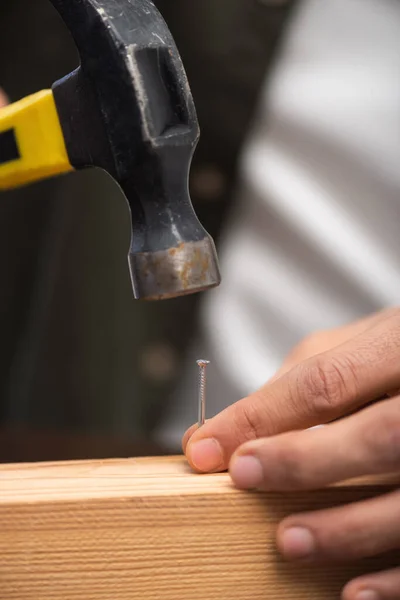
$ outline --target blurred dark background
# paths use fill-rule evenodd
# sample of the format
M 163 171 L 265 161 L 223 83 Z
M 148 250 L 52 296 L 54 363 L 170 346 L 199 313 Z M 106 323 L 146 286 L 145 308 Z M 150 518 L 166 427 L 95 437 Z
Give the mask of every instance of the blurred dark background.
M 159 446 L 152 433 L 167 408 L 182 371 L 183 358 L 198 326 L 199 295 L 156 303 L 133 301 L 127 261 L 130 236 L 127 207 L 114 183 L 101 171 L 88 171 L 65 176 L 2 194 L 0 198 L 0 332 L 0 461 L 50 460 L 165 453 L 170 450 Z M 234 199 L 237 160 L 255 108 L 259 87 L 270 68 L 294 2 L 265 0 L 160 0 L 156 2 L 172 31 L 186 67 L 200 121 L 201 138 L 193 164 L 190 183 L 192 199 L 199 218 L 217 243 Z M 73 42 L 49 0 L 15 0 L 0 4 L 0 83 L 12 102 L 46 87 L 76 67 L 79 60 Z

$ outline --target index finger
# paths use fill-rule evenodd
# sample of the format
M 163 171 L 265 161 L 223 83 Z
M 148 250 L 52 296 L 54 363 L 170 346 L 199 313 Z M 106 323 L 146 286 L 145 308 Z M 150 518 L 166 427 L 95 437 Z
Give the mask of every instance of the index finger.
M 255 393 L 233 404 L 204 424 L 201 428 L 188 431 L 183 441 L 184 451 L 191 466 L 197 471 L 206 472 L 222 471 L 227 469 L 231 456 L 240 445 L 249 440 L 275 435 L 286 431 L 302 429 L 334 420 L 380 397 L 390 390 L 400 386 L 400 313 L 383 320 L 364 332 L 333 349 L 315 356 L 296 366 L 279 378 L 268 383 Z

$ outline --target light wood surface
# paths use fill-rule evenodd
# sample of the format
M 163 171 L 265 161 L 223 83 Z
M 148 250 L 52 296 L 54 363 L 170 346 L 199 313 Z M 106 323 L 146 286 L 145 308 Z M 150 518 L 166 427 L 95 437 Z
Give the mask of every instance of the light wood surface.
M 382 481 L 374 483 L 350 482 L 324 490 L 298 494 L 249 493 L 235 490 L 227 474 L 199 475 L 192 473 L 183 457 L 148 458 L 9 465 L 0 465 L 0 598 L 6 600 L 248 600 L 338 600 L 341 587 L 352 575 L 397 564 L 399 554 L 353 564 L 296 567 L 283 561 L 275 549 L 275 526 L 284 516 L 300 510 L 321 508 L 367 497 L 394 487 L 394 483 Z

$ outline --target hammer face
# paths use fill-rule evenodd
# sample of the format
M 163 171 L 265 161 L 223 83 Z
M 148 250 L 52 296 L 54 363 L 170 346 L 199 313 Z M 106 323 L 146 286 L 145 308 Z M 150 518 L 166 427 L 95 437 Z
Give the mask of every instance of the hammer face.
M 129 262 L 132 284 L 135 298 L 139 299 L 154 300 L 166 299 L 205 290 L 218 285 L 220 281 L 220 275 L 213 240 L 207 235 L 202 240 L 193 242 L 181 242 L 176 246 L 168 249 L 149 252 L 129 253 Z

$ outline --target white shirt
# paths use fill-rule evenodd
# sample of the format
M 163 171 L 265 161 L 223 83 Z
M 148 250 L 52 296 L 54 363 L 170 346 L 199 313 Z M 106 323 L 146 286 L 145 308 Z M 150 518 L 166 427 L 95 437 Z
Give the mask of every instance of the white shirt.
M 205 295 L 203 309 L 203 341 L 196 345 L 189 359 L 188 372 L 162 434 L 163 439 L 178 442 L 185 428 L 196 419 L 194 357 L 204 346 L 211 361 L 207 411 L 209 416 L 260 387 L 276 370 L 292 347 L 312 331 L 341 325 L 387 306 L 400 304 L 400 2 L 396 0 L 303 0 L 290 27 L 274 73 L 262 91 L 259 108 L 242 156 L 241 177 L 238 205 L 219 250 L 222 278 L 220 287 Z

